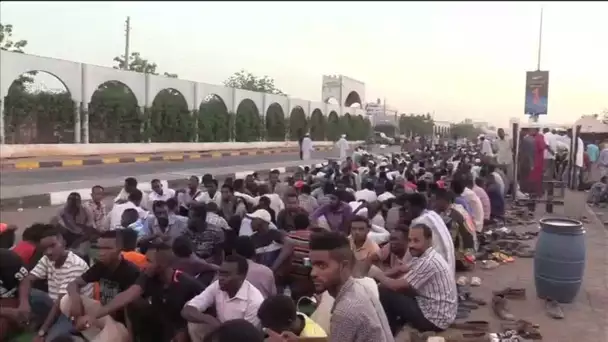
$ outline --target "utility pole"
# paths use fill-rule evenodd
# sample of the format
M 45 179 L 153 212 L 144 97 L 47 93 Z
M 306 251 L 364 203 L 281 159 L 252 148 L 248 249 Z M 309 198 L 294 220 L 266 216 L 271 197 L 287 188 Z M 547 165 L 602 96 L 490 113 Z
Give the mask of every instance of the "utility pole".
M 542 40 L 543 26 L 543 9 L 541 6 L 540 19 L 539 35 L 538 42 L 538 46 L 537 65 L 537 71 L 540 71 L 541 63 Z
M 537 71 L 541 71 L 541 60 L 542 44 L 543 22 L 543 7 L 541 7 L 540 16 L 539 34 L 538 41 L 537 63 Z M 532 115 L 530 118 L 532 122 L 537 123 L 539 119 L 539 115 L 537 113 L 536 115 Z
M 123 67 L 124 71 L 129 69 L 129 63 L 130 43 L 130 29 L 131 31 L 130 22 L 130 17 L 128 16 L 125 23 L 126 24 L 125 33 L 125 59 Z

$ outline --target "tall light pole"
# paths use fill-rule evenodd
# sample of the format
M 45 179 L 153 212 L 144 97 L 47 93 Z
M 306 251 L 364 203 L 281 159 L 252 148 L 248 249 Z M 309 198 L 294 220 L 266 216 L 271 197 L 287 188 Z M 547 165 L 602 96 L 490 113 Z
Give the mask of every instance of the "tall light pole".
M 125 31 L 125 55 L 124 53 L 125 58 L 123 68 L 124 70 L 128 70 L 129 66 L 130 40 L 130 33 L 131 29 L 130 22 L 130 17 L 128 16 L 125 23 L 126 24 Z
M 541 63 L 542 42 L 543 24 L 543 7 L 541 7 L 540 18 L 539 32 L 538 45 L 537 65 L 537 71 L 540 71 Z
M 538 42 L 537 63 L 537 71 L 540 71 L 541 65 L 542 45 L 543 23 L 543 12 L 544 8 L 542 7 L 541 6 L 540 17 L 539 31 Z M 531 119 L 532 122 L 537 123 L 539 118 L 539 117 L 538 113 L 537 115 L 531 115 L 530 119 Z

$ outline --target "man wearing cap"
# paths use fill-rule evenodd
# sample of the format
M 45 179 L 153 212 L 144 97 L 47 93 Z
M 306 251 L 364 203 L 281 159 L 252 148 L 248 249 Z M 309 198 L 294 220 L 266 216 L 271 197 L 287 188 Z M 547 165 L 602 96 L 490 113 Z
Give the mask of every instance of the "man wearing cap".
M 251 220 L 251 228 L 253 232 L 251 238 L 254 244 L 256 251 L 256 256 L 255 261 L 268 267 L 272 267 L 282 248 L 284 236 L 280 230 L 271 228 L 271 215 L 267 210 L 259 209 L 248 215 Z

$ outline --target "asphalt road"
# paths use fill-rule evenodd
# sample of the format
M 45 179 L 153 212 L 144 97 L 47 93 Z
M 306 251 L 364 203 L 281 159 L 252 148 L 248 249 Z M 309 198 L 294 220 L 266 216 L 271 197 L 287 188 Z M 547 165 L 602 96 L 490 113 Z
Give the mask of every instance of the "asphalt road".
M 247 156 L 227 157 L 206 160 L 178 162 L 158 162 L 142 164 L 125 164 L 56 169 L 2 172 L 0 184 L 9 186 L 18 185 L 28 185 L 89 179 L 95 179 L 101 177 L 107 178 L 115 175 L 120 179 L 130 175 L 135 176 L 157 172 L 168 172 L 205 167 L 220 167 L 277 162 L 298 160 L 298 154 L 283 154 L 281 155 Z M 17 225 L 21 230 L 37 222 L 49 222 L 52 217 L 57 214 L 60 206 L 47 207 L 18 210 L 8 210 L 0 212 L 0 221 Z M 335 157 L 332 152 L 317 152 L 313 154 L 313 159 L 327 157 Z M 377 152 L 381 151 L 392 152 L 398 151 L 399 147 L 392 147 L 382 150 L 374 147 L 373 151 Z M 111 199 L 107 198 L 107 203 L 111 205 Z
M 299 160 L 298 153 L 251 156 L 237 156 L 170 162 L 164 161 L 144 163 L 132 163 L 74 167 L 41 169 L 3 171 L 0 180 L 0 186 L 27 186 L 35 184 L 44 184 L 66 182 L 77 180 L 93 180 L 100 177 L 121 179 L 131 176 L 136 176 L 144 174 L 167 173 L 190 169 L 226 167 L 237 165 L 249 165 Z M 336 154 L 331 152 L 315 152 L 312 159 L 332 157 Z

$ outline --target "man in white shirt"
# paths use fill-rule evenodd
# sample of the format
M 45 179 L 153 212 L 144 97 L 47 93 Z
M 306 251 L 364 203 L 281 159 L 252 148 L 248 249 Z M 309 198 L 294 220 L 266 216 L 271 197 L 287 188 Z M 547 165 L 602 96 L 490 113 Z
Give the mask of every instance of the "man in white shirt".
M 198 200 L 199 201 L 205 203 L 215 202 L 219 207 L 222 203 L 221 191 L 218 191 L 218 181 L 215 179 L 204 179 L 204 186 L 206 191 L 202 193 Z
M 129 177 L 125 179 L 123 188 L 114 200 L 114 203 L 119 204 L 124 203 L 128 201 L 129 194 L 135 190 L 139 190 L 138 181 L 133 177 Z M 140 207 L 144 208 L 148 208 L 147 200 L 149 199 L 145 195 L 140 202 Z
M 212 329 L 229 320 L 238 319 L 243 319 L 260 328 L 260 323 L 257 313 L 260 306 L 265 299 L 258 289 L 245 279 L 249 268 L 246 258 L 236 255 L 227 256 L 222 264 L 218 273 L 218 279 L 211 284 L 200 294 L 189 301 L 182 310 L 182 316 L 188 323 L 188 329 L 190 337 L 193 342 L 202 342 L 206 334 Z M 203 312 L 213 307 L 215 308 L 215 316 Z
M 175 190 L 168 188 L 169 189 L 164 189 L 163 185 L 160 180 L 154 178 L 151 182 L 151 187 L 152 191 L 148 194 L 148 202 L 151 206 L 155 201 L 166 201 L 171 198 L 175 198 Z
M 361 185 L 363 185 L 363 189 L 356 192 L 355 195 L 355 199 L 358 201 L 364 201 L 368 203 L 372 203 L 376 201 L 377 199 L 377 195 L 375 191 L 374 190 L 374 184 L 371 182 L 364 182 L 366 183 Z
M 544 138 L 547 148 L 544 152 L 544 164 L 545 178 L 550 179 L 554 179 L 555 173 L 555 154 L 557 150 L 558 145 L 557 141 L 557 137 L 548 129 L 550 128 L 543 128 L 543 134 Z
M 129 194 L 127 202 L 120 204 L 115 204 L 110 212 L 106 218 L 105 226 L 110 230 L 122 228 L 121 221 L 122 215 L 125 210 L 130 208 L 134 209 L 138 212 L 140 219 L 145 219 L 149 213 L 140 207 L 142 201 L 143 195 L 141 191 L 136 189 Z
M 481 154 L 486 157 L 493 157 L 494 155 L 490 141 L 487 139 L 486 139 L 485 135 L 481 135 L 479 138 L 481 142 Z
M 575 153 L 574 178 L 574 188 L 576 189 L 578 188 L 581 176 L 581 172 L 584 165 L 584 153 L 585 147 L 582 140 L 579 136 L 577 139 L 578 141 L 577 148 Z M 570 151 L 573 148 L 571 144 L 572 136 L 572 129 L 568 129 L 567 133 L 568 137 L 567 143 Z M 568 170 L 562 174 L 563 182 L 568 183 Z
M 471 209 L 474 222 L 476 227 L 476 231 L 479 232 L 483 231 L 484 221 L 484 213 L 482 203 L 479 197 L 475 193 L 472 189 L 467 186 L 465 186 L 462 196 L 465 200 Z M 468 179 L 465 183 L 465 185 L 471 185 L 472 180 Z
M 435 212 L 427 210 L 427 201 L 425 196 L 419 193 L 415 193 L 407 196 L 404 207 L 408 215 L 413 218 L 411 226 L 418 224 L 423 224 L 431 228 L 434 237 L 433 242 L 433 246 L 435 249 L 445 260 L 454 274 L 455 270 L 455 259 L 454 244 L 450 233 L 442 218 Z
M 497 163 L 498 165 L 506 175 L 509 182 L 512 182 L 513 178 L 513 147 L 512 140 L 506 137 L 505 134 L 504 129 L 500 128 L 497 130 L 498 138 L 494 142 L 496 150 Z

